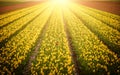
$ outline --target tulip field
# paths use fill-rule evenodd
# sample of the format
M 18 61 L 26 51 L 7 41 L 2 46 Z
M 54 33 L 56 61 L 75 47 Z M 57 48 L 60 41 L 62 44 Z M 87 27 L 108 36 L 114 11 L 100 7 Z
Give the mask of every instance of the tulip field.
M 78 4 L 70 2 L 69 4 L 59 3 L 57 4 L 53 2 L 46 2 L 38 4 L 28 7 L 13 11 L 8 12 L 3 14 L 0 14 L 0 75 L 92 75 L 90 74 L 99 75 L 116 75 L 120 74 L 120 16 L 107 12 L 99 10 L 93 8 Z

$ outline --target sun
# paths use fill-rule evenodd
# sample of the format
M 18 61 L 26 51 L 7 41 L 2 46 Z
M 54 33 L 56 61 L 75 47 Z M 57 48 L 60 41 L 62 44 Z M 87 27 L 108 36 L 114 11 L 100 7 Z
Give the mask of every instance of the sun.
M 69 0 L 52 0 L 50 1 L 54 4 L 60 5 L 63 6 L 61 5 L 66 5 L 71 1 Z
M 53 0 L 56 2 L 54 3 L 63 4 L 67 4 L 68 2 L 68 0 Z

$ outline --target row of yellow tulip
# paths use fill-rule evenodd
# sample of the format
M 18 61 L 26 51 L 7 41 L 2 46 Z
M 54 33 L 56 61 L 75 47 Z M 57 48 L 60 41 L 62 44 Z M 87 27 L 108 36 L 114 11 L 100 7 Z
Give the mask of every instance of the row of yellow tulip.
M 25 11 L 28 11 L 33 9 L 34 8 L 35 10 L 36 7 L 39 8 L 37 7 L 45 4 L 43 3 L 40 5 L 35 5 L 31 7 L 24 8 L 19 10 L 20 9 L 13 11 L 3 14 L 0 15 L 0 20 L 4 19 L 5 18 L 11 17 L 11 16 L 20 14 L 24 12 Z M 25 13 L 26 13 L 27 12 L 25 12 Z M 22 16 L 22 15 L 21 14 L 21 16 Z
M 50 9 L 45 10 L 45 12 L 44 12 L 40 15 L 34 20 L 30 23 L 29 23 L 27 27 L 11 39 L 5 44 L 5 47 L 2 47 L 0 50 L 0 74 L 4 75 L 6 74 L 10 75 L 15 73 L 15 69 L 19 68 L 19 66 L 22 62 L 23 61 L 25 60 L 29 52 L 30 54 L 31 50 L 31 49 L 34 45 L 36 41 L 39 36 L 41 31 L 44 26 L 44 25 L 46 22 L 46 21 L 48 18 L 51 12 L 51 9 L 53 8 L 48 8 Z M 39 10 L 38 13 L 40 13 Z M 29 17 L 31 17 L 30 14 Z
M 88 14 L 91 16 L 107 24 L 107 25 L 109 25 L 110 27 L 113 27 L 114 29 L 117 29 L 118 31 L 120 31 L 120 22 L 119 19 L 120 19 L 120 16 L 117 17 L 115 18 L 112 18 L 108 16 L 105 16 L 106 15 L 100 14 L 100 13 L 96 13 L 94 10 L 89 8 L 90 7 L 82 6 L 83 5 L 79 6 L 79 8 L 82 12 L 84 12 Z M 113 15 L 111 15 L 112 17 Z M 116 16 L 117 16 L 117 15 Z M 118 17 L 119 17 L 119 18 Z M 118 20 L 117 20 L 118 19 Z
M 120 49 L 119 51 L 120 45 L 120 39 L 119 41 L 120 37 L 120 32 L 115 29 L 114 29 L 110 27 L 106 24 L 101 21 L 96 19 L 97 18 L 94 18 L 91 16 L 85 13 L 79 9 L 79 6 L 75 6 L 75 5 L 71 7 L 73 11 L 84 23 L 89 29 L 93 32 L 103 41 L 105 41 L 103 42 L 109 46 L 107 47 L 109 47 L 115 52 L 118 54 L 120 54 Z M 95 13 L 94 15 L 96 15 Z M 87 9 L 86 10 L 87 12 Z
M 64 25 L 62 20 L 61 9 L 58 7 L 57 6 L 54 10 L 48 23 L 48 28 L 47 28 L 43 37 L 39 52 L 35 60 L 32 64 L 31 71 L 32 75 L 34 74 L 35 75 L 73 75 L 74 68 L 74 64 L 73 66 L 70 54 L 70 51 L 68 46 L 68 42 L 66 36 L 66 34 L 64 30 Z
M 120 16 L 119 16 L 115 14 L 110 13 L 96 9 L 88 7 L 84 7 L 91 10 L 95 12 L 96 12 L 96 15 L 98 13 L 104 16 L 109 17 L 111 18 L 119 21 L 120 20 Z
M 99 40 L 99 38 L 86 27 L 81 20 L 72 13 L 67 9 L 64 8 L 64 17 L 67 24 L 68 29 L 72 39 L 72 46 L 73 46 L 78 57 L 78 61 L 81 63 L 78 63 L 82 66 L 79 66 L 84 73 L 84 70 L 86 75 L 89 74 L 94 74 L 101 75 L 103 74 L 108 75 L 114 73 L 115 75 L 115 73 L 119 74 L 120 72 L 120 58 L 118 58 L 116 54 L 108 49 L 103 43 L 103 42 Z M 89 17 L 91 20 L 90 16 L 87 17 L 87 19 L 85 14 L 84 16 L 87 21 Z M 76 13 L 79 14 L 80 17 L 82 13 L 83 15 L 83 13 L 78 12 Z M 93 24 L 94 24 L 93 19 L 92 20 L 93 21 L 88 20 Z M 73 9 L 77 10 L 79 9 L 75 8 Z M 97 22 L 97 20 L 94 21 Z M 109 34 L 108 35 L 109 37 Z
M 23 17 L 28 14 L 29 14 L 39 8 L 30 8 L 32 9 L 25 10 L 16 14 L 5 18 L 1 20 L 0 21 L 0 27 L 5 26 L 5 25 L 15 21 L 16 20 Z
M 31 22 L 31 20 L 34 20 L 34 18 L 36 18 L 47 6 L 44 6 L 44 5 L 41 6 L 40 5 L 37 7 L 37 10 L 31 13 L 31 14 L 29 14 L 17 20 L 17 21 L 12 22 L 11 24 L 8 25 L 8 26 L 4 27 L 0 30 L 0 36 L 2 37 L 0 38 L 0 42 L 5 39 L 7 38 L 16 32 L 17 30 L 19 30 L 20 28 L 27 24 L 28 26 L 29 22 Z M 33 8 L 33 9 L 36 9 L 36 8 Z M 24 12 L 27 12 L 27 11 L 24 11 Z M 40 7 L 39 7 L 40 6 Z M 31 8 L 32 9 L 32 8 Z

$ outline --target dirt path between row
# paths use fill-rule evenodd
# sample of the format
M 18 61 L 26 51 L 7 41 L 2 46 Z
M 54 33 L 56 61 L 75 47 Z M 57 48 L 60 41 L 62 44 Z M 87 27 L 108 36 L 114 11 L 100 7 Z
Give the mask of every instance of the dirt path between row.
M 21 4 L 16 4 L 8 6 L 0 7 L 0 14 L 2 14 L 10 11 L 14 11 L 15 10 L 24 8 L 32 6 L 43 2 L 26 2 Z
M 89 1 L 87 2 L 77 2 L 77 3 L 90 7 L 100 10 L 105 11 L 118 15 L 120 15 L 120 0 L 119 2 L 107 1 Z

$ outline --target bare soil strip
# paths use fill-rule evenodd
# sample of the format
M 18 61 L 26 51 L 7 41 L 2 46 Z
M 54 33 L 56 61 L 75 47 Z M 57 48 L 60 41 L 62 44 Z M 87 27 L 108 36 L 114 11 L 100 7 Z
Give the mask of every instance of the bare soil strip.
M 8 6 L 0 7 L 0 14 L 1 14 L 15 10 L 16 10 L 28 7 L 38 4 L 43 3 L 41 2 L 25 2 L 27 3 L 17 4 Z
M 0 0 L 0 7 L 8 6 L 13 5 L 25 3 L 27 2 L 14 1 L 2 1 Z
M 77 2 L 77 3 L 90 7 L 100 10 L 112 13 L 118 15 L 120 15 L 120 1 L 87 1 L 85 2 Z
M 28 63 L 26 64 L 26 66 L 24 67 L 24 70 L 23 70 L 23 75 L 30 75 L 31 74 L 31 66 L 32 66 L 32 62 L 35 60 L 36 57 L 39 52 L 39 49 L 42 41 L 42 39 L 46 31 L 49 23 L 49 20 L 51 18 L 51 14 L 47 20 L 47 21 L 42 29 L 36 43 L 36 46 L 34 47 L 34 49 L 31 55 L 29 57 Z M 52 13 L 51 13 L 52 14 Z

